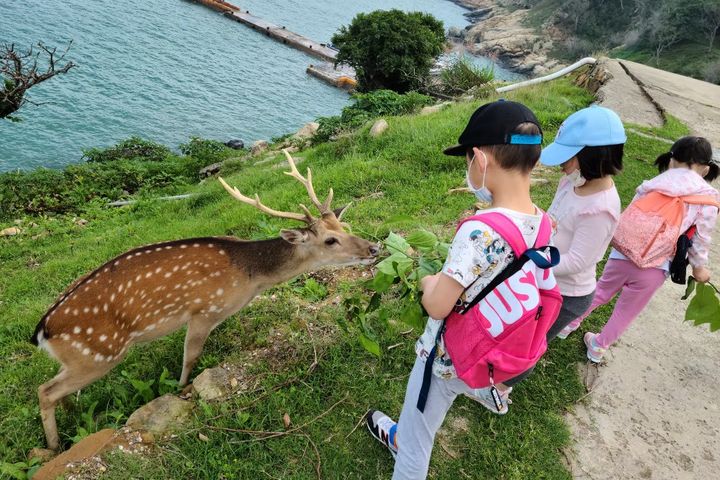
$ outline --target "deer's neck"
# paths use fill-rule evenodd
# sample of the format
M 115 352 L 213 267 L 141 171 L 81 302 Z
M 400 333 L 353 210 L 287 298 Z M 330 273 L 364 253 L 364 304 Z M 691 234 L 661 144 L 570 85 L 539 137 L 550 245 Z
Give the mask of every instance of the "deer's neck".
M 271 239 L 249 242 L 238 242 L 231 253 L 232 262 L 246 274 L 251 282 L 257 285 L 257 290 L 263 290 L 273 285 L 281 283 L 305 272 L 310 266 L 310 260 L 301 249 L 279 237 Z

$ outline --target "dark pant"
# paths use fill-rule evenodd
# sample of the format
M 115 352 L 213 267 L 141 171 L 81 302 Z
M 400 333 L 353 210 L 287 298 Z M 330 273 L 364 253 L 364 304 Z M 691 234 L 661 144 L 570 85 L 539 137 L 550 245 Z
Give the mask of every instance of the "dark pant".
M 580 317 L 590 308 L 594 296 L 594 292 L 587 295 L 578 297 L 566 296 L 563 295 L 563 304 L 556 320 L 551 327 L 547 334 L 547 342 L 549 343 L 570 323 L 574 320 Z M 534 369 L 534 366 L 523 373 L 502 383 L 508 386 L 513 386 L 528 377 Z

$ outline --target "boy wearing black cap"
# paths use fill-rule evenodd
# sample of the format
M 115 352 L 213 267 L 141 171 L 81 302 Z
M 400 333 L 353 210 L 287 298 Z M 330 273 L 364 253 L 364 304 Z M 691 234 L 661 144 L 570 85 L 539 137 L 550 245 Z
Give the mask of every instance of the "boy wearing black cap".
M 507 389 L 501 384 L 496 385 L 497 389 L 473 389 L 457 376 L 452 360 L 445 349 L 444 335 L 438 335 L 443 319 L 448 316 L 457 302 L 475 298 L 514 258 L 513 250 L 503 237 L 483 222 L 470 220 L 462 224 L 456 233 L 441 273 L 423 278 L 421 282 L 423 293 L 422 303 L 429 315 L 426 328 L 416 345 L 417 358 L 408 382 L 404 404 L 397 424 L 381 411 L 369 411 L 366 421 L 371 434 L 388 448 L 396 459 L 393 479 L 424 479 L 427 474 L 434 438 L 456 396 L 462 394 L 471 395 L 488 409 L 500 415 L 507 412 Z M 510 219 L 518 228 L 528 248 L 535 244 L 543 214 L 530 199 L 530 172 L 540 157 L 542 138 L 541 128 L 534 114 L 522 104 L 501 100 L 484 105 L 474 112 L 457 145 L 444 150 L 446 155 L 465 156 L 467 166 L 466 179 L 469 188 L 479 200 L 490 204 L 490 208 L 482 212 L 497 212 Z M 428 389 L 422 387 L 426 361 L 432 363 Z M 418 407 L 422 389 L 425 393 L 423 412 Z

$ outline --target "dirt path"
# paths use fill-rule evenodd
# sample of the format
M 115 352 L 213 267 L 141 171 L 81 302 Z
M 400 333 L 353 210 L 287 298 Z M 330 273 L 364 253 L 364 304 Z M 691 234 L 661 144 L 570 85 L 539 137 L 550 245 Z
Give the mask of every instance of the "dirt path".
M 684 288 L 667 282 L 642 314 L 610 352 L 606 366 L 584 372 L 595 379 L 592 393 L 567 416 L 574 439 L 574 446 L 566 452 L 574 479 L 718 479 L 720 468 L 720 385 L 717 380 L 720 369 L 720 332 L 710 333 L 707 328 L 682 323 L 686 303 L 680 300 Z M 628 71 L 641 81 L 652 98 L 670 113 L 688 124 L 693 131 L 708 137 L 717 149 L 720 144 L 720 87 L 624 61 Z M 629 112 L 622 112 L 621 91 L 614 92 L 612 82 L 605 87 L 605 94 L 622 117 L 636 122 L 638 104 L 626 103 Z M 720 226 L 716 230 L 711 259 L 716 281 L 720 274 Z M 648 118 L 647 123 L 652 124 L 655 118 Z

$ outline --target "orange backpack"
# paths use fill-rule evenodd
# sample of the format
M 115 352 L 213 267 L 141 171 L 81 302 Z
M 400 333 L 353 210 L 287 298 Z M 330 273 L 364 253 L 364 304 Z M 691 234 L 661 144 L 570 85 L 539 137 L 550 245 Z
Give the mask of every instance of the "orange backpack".
M 712 196 L 698 195 L 679 197 L 668 196 L 659 192 L 652 192 L 632 202 L 622 214 L 611 245 L 640 268 L 659 267 L 674 256 L 685 212 L 685 204 L 691 204 L 715 206 L 720 209 L 720 205 Z

